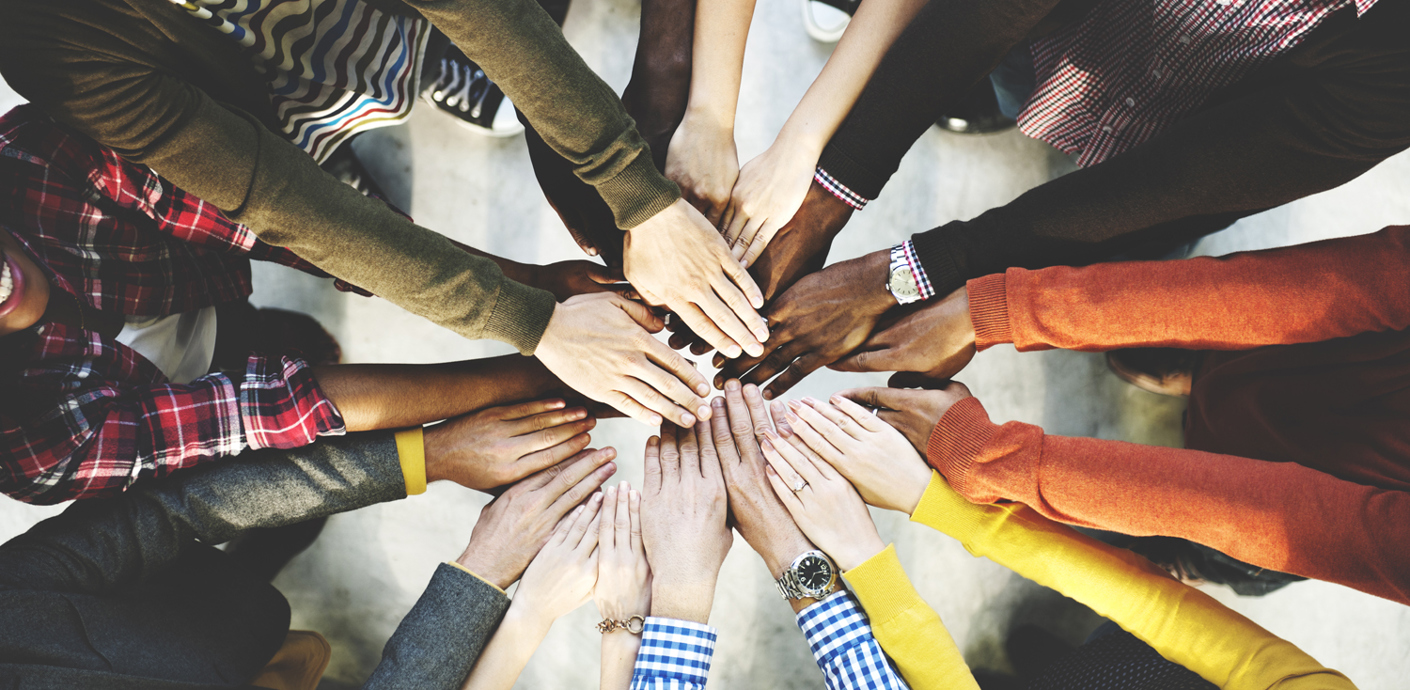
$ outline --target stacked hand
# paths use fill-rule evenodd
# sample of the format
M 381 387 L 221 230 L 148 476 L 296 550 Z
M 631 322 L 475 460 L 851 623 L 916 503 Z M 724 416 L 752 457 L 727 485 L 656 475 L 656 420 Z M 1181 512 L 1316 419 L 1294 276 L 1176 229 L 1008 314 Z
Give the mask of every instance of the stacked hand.
M 590 441 L 589 433 L 597 422 L 583 407 L 567 408 L 564 400 L 550 399 L 503 407 L 494 407 L 453 419 L 425 431 L 426 481 L 448 479 L 469 488 L 485 491 L 517 481 L 526 476 L 562 462 L 585 448 Z
M 603 516 L 597 541 L 599 548 L 597 585 L 593 595 L 600 613 L 604 619 L 624 621 L 638 615 L 644 617 L 650 612 L 651 596 L 651 573 L 643 543 L 641 519 L 641 495 L 625 481 L 617 487 L 606 487 L 603 492 Z
M 835 397 L 841 397 L 875 409 L 878 417 L 903 435 L 914 448 L 924 453 L 933 429 L 954 404 L 972 395 L 964 383 L 947 381 L 937 387 L 919 390 L 878 387 L 863 388 L 840 391 Z M 904 375 L 893 376 L 893 385 L 897 385 L 897 379 L 904 379 Z
M 966 288 L 961 287 L 943 299 L 928 304 L 877 330 L 851 355 L 829 366 L 835 370 L 860 372 L 881 371 L 913 372 L 935 380 L 950 379 L 967 365 L 975 355 L 975 336 Z
M 780 138 L 763 153 L 743 166 L 734 185 L 721 227 L 734 255 L 748 267 L 759 257 L 780 229 L 792 219 L 802 204 L 812 182 L 819 151 Z
M 598 577 L 598 543 L 602 519 L 603 493 L 594 493 L 585 505 L 580 505 L 559 523 L 548 541 L 533 559 L 524 573 L 513 603 L 524 610 L 521 615 L 529 615 L 545 628 L 558 618 L 581 606 L 592 596 Z

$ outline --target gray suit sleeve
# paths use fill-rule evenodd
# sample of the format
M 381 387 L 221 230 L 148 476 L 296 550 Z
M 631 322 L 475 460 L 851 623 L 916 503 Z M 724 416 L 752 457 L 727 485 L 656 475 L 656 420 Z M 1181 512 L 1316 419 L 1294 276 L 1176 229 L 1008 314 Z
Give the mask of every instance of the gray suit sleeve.
M 497 588 L 463 570 L 443 563 L 437 570 L 422 597 L 402 621 L 384 649 L 382 660 L 365 686 L 365 690 L 455 690 L 461 687 L 488 641 L 497 628 L 510 603 L 509 597 Z

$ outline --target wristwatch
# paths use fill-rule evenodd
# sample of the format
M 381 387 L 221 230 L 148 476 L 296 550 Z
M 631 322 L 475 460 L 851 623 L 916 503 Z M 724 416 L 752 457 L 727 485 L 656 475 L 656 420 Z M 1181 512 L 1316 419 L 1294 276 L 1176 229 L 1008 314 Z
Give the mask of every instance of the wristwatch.
M 817 550 L 810 550 L 798 556 L 776 581 L 780 593 L 785 599 L 794 600 L 807 598 L 823 599 L 832 591 L 837 579 L 837 567 L 826 554 Z
M 919 301 L 921 297 L 913 271 L 910 264 L 907 260 L 903 245 L 896 245 L 891 249 L 889 270 L 886 287 L 900 305 L 904 305 Z

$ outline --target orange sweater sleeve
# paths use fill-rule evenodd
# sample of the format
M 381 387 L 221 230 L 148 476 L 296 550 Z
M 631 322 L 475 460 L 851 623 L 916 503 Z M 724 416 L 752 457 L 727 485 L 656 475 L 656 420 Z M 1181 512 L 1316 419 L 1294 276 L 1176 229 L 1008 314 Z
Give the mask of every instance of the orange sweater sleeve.
M 1105 263 L 1079 268 L 1017 269 L 968 281 L 971 311 L 978 349 L 1010 341 L 1021 351 L 1056 348 L 1091 351 L 1130 347 L 1175 347 L 1191 349 L 1240 350 L 1264 345 L 1315 342 L 1373 331 L 1402 330 L 1410 326 L 1410 226 L 1398 226 L 1370 234 L 1261 251 L 1175 261 Z
M 1047 435 L 1037 426 L 1015 422 L 995 426 L 978 400 L 969 397 L 952 406 L 931 433 L 926 454 L 929 461 L 966 500 L 983 505 L 1004 499 L 1023 503 L 1051 520 L 1139 536 L 1158 535 L 1189 539 L 1255 565 L 1337 583 L 1410 605 L 1410 550 L 1399 546 L 1410 542 L 1410 494 L 1356 484 L 1292 463 L 1277 463 L 1192 450 L 1140 445 L 1115 441 Z

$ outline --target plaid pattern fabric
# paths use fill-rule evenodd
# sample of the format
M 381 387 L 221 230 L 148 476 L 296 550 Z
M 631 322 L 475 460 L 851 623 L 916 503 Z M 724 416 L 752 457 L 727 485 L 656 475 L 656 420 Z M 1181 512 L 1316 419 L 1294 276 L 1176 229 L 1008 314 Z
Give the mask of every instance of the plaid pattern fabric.
M 707 680 L 718 632 L 708 625 L 681 620 L 647 617 L 630 687 L 631 690 L 703 690 Z
M 343 421 L 301 362 L 250 357 L 244 382 L 238 387 L 225 375 L 206 376 L 188 385 L 171 385 L 157 368 L 132 349 L 99 333 L 43 322 L 0 340 L 0 455 L 0 491 L 27 502 L 48 503 L 110 495 L 130 487 L 133 482 L 253 448 L 302 446 L 319 435 L 344 433 Z M 246 227 L 227 220 L 218 210 L 85 137 L 71 135 L 31 106 L 20 106 L 0 119 L 0 190 L 0 228 L 10 233 L 46 274 L 55 290 L 69 293 L 103 311 L 141 317 L 166 316 L 242 299 L 250 294 L 250 258 L 269 260 L 325 276 L 286 250 L 263 245 Z
M 869 201 L 841 183 L 828 173 L 824 168 L 816 167 L 814 181 L 855 210 L 862 210 Z
M 1032 44 L 1037 86 L 1018 118 L 1019 127 L 1026 135 L 1043 140 L 1067 153 L 1077 154 L 1079 167 L 1097 164 L 1147 141 L 1204 104 L 1219 90 L 1234 84 L 1298 44 L 1333 12 L 1354 6 L 1359 16 L 1369 10 L 1377 0 L 1103 0 L 1080 21 Z
M 871 633 L 869 620 L 854 597 L 844 588 L 797 614 L 797 624 L 804 633 L 818 666 L 822 669 L 827 687 L 831 690 L 897 690 L 909 688 Z
M 913 240 L 906 240 L 900 245 L 906 261 L 911 270 L 916 282 L 921 301 L 935 297 L 936 291 L 916 253 Z

